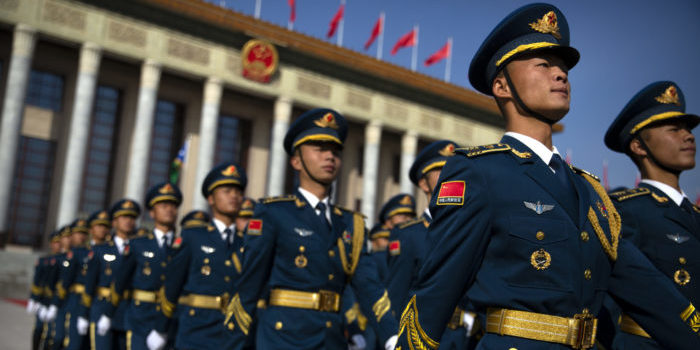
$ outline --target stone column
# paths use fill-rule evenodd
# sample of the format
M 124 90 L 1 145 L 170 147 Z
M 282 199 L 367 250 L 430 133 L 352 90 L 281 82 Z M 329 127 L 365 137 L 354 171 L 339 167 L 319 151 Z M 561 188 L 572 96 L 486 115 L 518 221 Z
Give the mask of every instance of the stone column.
M 79 68 L 76 83 L 68 140 L 60 192 L 57 223 L 57 227 L 68 224 L 75 219 L 78 213 L 85 161 L 90 129 L 91 113 L 93 109 L 94 99 L 101 55 L 101 48 L 93 43 L 83 43 L 80 53 Z
M 270 162 L 268 174 L 268 179 L 267 196 L 278 196 L 284 194 L 285 174 L 287 163 L 287 155 L 284 149 L 283 141 L 289 126 L 292 110 L 292 99 L 281 95 L 275 102 L 274 111 L 274 118 L 270 148 Z
M 206 199 L 201 194 L 201 186 L 207 174 L 214 165 L 215 151 L 217 136 L 217 127 L 223 86 L 222 81 L 218 78 L 210 77 L 205 83 L 200 123 L 198 152 L 193 203 L 192 209 L 206 210 L 208 206 Z
M 402 150 L 400 168 L 400 193 L 414 193 L 414 186 L 409 177 L 409 171 L 415 159 L 418 139 L 416 131 L 408 130 L 402 137 L 402 144 L 401 148 Z
M 363 185 L 361 211 L 367 218 L 367 223 L 370 227 L 374 224 L 375 216 L 375 211 L 377 183 L 382 127 L 381 123 L 375 120 L 371 120 L 365 129 L 365 140 L 364 151 L 363 174 L 362 173 Z
M 8 218 L 16 156 L 21 130 L 21 124 L 29 75 L 35 44 L 35 33 L 34 29 L 23 24 L 18 24 L 15 28 L 11 55 L 8 69 L 5 93 L 3 100 L 2 118 L 0 126 L 0 165 L 0 188 L 0 234 L 7 233 Z
M 148 163 L 150 152 L 154 115 L 156 104 L 158 87 L 161 73 L 160 63 L 147 59 L 142 65 L 135 121 L 130 150 L 126 188 L 125 195 L 140 202 L 144 199 L 146 189 L 148 172 Z

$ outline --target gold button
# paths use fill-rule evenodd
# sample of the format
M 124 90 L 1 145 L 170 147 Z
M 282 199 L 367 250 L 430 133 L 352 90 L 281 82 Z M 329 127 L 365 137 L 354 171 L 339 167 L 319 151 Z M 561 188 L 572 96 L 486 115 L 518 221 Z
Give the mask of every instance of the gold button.
M 225 282 L 230 282 L 230 277 L 229 276 L 225 276 L 224 279 Z
M 160 305 L 156 305 L 156 311 L 160 311 L 161 309 Z
M 679 259 L 679 263 L 683 265 L 686 264 L 687 261 L 686 260 L 684 257 L 680 257 Z
M 590 269 L 586 269 L 584 272 L 584 277 L 586 280 L 590 280 L 592 276 L 591 270 Z
M 327 321 L 326 323 L 326 327 L 329 328 L 333 327 L 332 326 L 332 322 L 331 321 Z
M 166 262 L 161 262 L 161 267 L 166 267 L 167 263 L 166 265 Z
M 586 231 L 582 231 L 580 235 L 582 241 L 587 242 L 589 239 L 589 235 Z
M 590 309 L 584 308 L 582 311 L 583 314 L 588 314 L 590 313 L 589 310 Z
M 537 241 L 538 240 L 542 240 L 546 237 L 545 236 L 544 232 L 540 231 L 539 230 L 536 234 Z
M 299 252 L 303 253 L 304 251 L 305 253 L 305 247 L 303 246 L 299 246 Z
M 226 260 L 225 263 L 226 266 L 231 266 L 231 261 L 230 260 Z
M 140 305 L 140 301 L 139 300 L 135 300 L 134 303 L 136 306 Z
M 204 260 L 204 264 L 208 264 L 210 262 L 209 258 L 205 258 Z
M 334 275 L 333 274 L 329 274 L 328 276 L 329 280 L 333 280 L 334 279 Z
M 161 281 L 165 281 L 165 275 L 161 275 L 160 277 Z
M 234 330 L 234 326 L 235 327 L 233 322 L 229 322 L 227 326 L 229 330 Z
M 329 257 L 333 257 L 335 256 L 335 252 L 333 250 L 329 250 L 328 253 Z
M 190 309 L 189 311 L 189 315 L 192 316 L 196 315 L 195 314 L 195 310 L 194 309 Z
M 282 329 L 283 325 L 281 321 L 280 323 L 279 321 L 275 323 L 275 329 L 278 330 Z
M 243 253 L 245 249 L 243 248 L 245 247 L 242 247 L 239 249 L 241 253 Z

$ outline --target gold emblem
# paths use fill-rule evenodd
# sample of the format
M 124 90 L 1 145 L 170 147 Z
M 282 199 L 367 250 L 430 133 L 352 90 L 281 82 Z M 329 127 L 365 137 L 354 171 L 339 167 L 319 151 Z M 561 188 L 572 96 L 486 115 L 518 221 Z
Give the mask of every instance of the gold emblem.
M 444 148 L 439 151 L 439 154 L 446 157 L 454 155 L 455 145 L 451 143 L 447 145 Z
M 336 122 L 335 118 L 333 114 L 329 112 L 330 113 L 327 113 L 322 117 L 314 122 L 314 124 L 320 127 L 324 128 L 328 128 L 337 129 L 339 128 Z
M 684 286 L 689 283 L 691 278 L 689 273 L 684 269 L 678 269 L 674 274 L 674 281 L 678 284 L 682 286 Z
M 660 196 L 653 192 L 651 192 L 652 197 L 658 202 L 660 203 L 664 203 L 668 202 L 668 198 L 664 196 Z
M 108 214 L 104 211 L 103 211 L 98 214 L 98 219 L 106 219 L 108 218 Z
M 670 85 L 664 92 L 664 93 L 659 96 L 655 98 L 656 101 L 663 104 L 671 104 L 680 105 L 680 102 L 677 89 L 674 85 Z
M 134 208 L 134 203 L 130 201 L 127 200 L 122 206 L 122 208 L 124 208 L 129 209 Z
M 203 265 L 201 269 L 201 273 L 206 276 L 209 276 L 211 273 L 211 267 L 208 265 Z
M 299 268 L 305 268 L 308 262 L 307 258 L 304 255 L 300 254 L 295 259 L 295 265 Z
M 197 212 L 196 214 L 195 212 L 194 218 L 202 220 L 203 218 L 204 220 L 204 214 L 201 212 Z
M 227 176 L 239 177 L 239 175 L 235 166 L 233 165 L 231 165 L 221 172 L 222 175 Z
M 599 211 L 604 218 L 608 218 L 608 212 L 606 207 L 599 201 L 597 201 L 596 204 Z
M 86 221 L 81 219 L 81 220 L 78 221 L 77 226 L 86 226 Z
M 150 267 L 147 266 L 143 268 L 142 273 L 147 276 L 150 276 L 151 272 L 152 272 Z
M 169 183 L 167 183 L 159 189 L 159 193 L 164 194 L 171 194 L 175 192 L 171 184 Z
M 412 205 L 412 200 L 410 196 L 409 195 L 406 195 L 400 200 L 399 204 L 401 205 L 408 206 Z
M 107 267 L 105 270 L 105 275 L 109 276 L 112 275 L 112 271 L 111 268 Z
M 541 249 L 534 251 L 531 256 L 531 265 L 538 270 L 542 270 L 546 269 L 550 266 L 551 262 L 551 256 L 548 252 L 541 248 Z
M 539 32 L 552 35 L 557 39 L 561 39 L 561 33 L 560 35 L 556 14 L 552 11 L 548 11 L 542 18 L 535 22 L 528 24 L 532 29 Z

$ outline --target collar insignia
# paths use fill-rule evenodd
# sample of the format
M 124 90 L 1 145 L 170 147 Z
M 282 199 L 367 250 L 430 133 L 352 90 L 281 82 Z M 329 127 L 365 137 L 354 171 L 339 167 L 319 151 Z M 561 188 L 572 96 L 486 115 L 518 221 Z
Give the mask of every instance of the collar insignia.
M 673 234 L 668 234 L 665 236 L 676 243 L 681 244 L 689 240 L 689 237 L 687 236 L 682 236 L 679 234 L 671 235 Z
M 549 205 L 543 204 L 542 205 L 540 201 L 537 201 L 537 203 L 533 203 L 525 201 L 523 202 L 525 206 L 526 207 L 533 210 L 534 211 L 539 215 L 551 210 L 554 208 L 554 205 Z
M 319 119 L 315 121 L 313 123 L 319 127 L 326 128 L 338 129 L 339 128 L 336 122 L 335 118 L 333 114 L 329 112 L 330 113 L 327 113 Z
M 294 228 L 294 230 L 298 235 L 302 237 L 306 237 L 312 235 L 313 233 L 313 231 L 305 229 L 299 228 Z
M 560 34 L 556 15 L 553 11 L 549 11 L 540 19 L 535 22 L 528 24 L 532 29 L 539 32 L 552 35 L 557 39 L 561 39 L 561 34 Z
M 664 93 L 659 96 L 655 98 L 656 101 L 663 104 L 671 104 L 680 105 L 680 102 L 677 90 L 675 86 L 671 84 L 664 92 Z
M 221 172 L 222 175 L 227 176 L 239 177 L 239 175 L 235 166 L 233 165 L 231 165 L 229 166 Z
M 451 143 L 447 145 L 444 148 L 439 151 L 439 154 L 442 156 L 448 157 L 449 156 L 453 156 L 454 154 L 455 149 L 455 145 Z
M 604 218 L 608 218 L 608 212 L 606 207 L 599 201 L 596 202 L 597 207 L 601 214 Z
M 144 251 L 143 254 L 144 257 L 149 258 L 153 258 L 155 254 L 151 251 Z

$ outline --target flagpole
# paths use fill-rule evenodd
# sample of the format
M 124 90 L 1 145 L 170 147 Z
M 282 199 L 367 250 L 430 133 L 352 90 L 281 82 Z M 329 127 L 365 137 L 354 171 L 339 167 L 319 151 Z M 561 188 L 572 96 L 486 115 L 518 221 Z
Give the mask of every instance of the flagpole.
M 294 22 L 290 20 L 288 20 L 288 30 L 290 31 L 294 30 L 293 29 Z
M 344 9 L 343 12 L 343 16 L 342 16 L 339 24 L 337 40 L 337 45 L 341 47 L 342 47 L 343 41 L 344 21 Z M 341 0 L 341 6 L 345 6 L 346 0 Z
M 385 15 L 386 14 L 382 11 L 380 14 L 380 32 L 378 40 L 377 51 L 377 59 L 380 60 L 382 59 L 383 39 L 384 39 Z
M 448 41 L 448 45 L 449 49 L 445 70 L 444 82 L 448 82 L 450 81 L 451 67 L 453 42 L 453 38 L 449 36 Z
M 418 25 L 414 25 L 415 39 L 415 44 L 413 45 L 413 49 L 411 65 L 411 70 L 415 72 L 417 67 L 417 51 L 419 40 L 419 29 Z
M 255 7 L 254 18 L 258 19 L 260 18 L 261 10 L 261 1 L 263 0 L 256 0 L 255 5 Z

